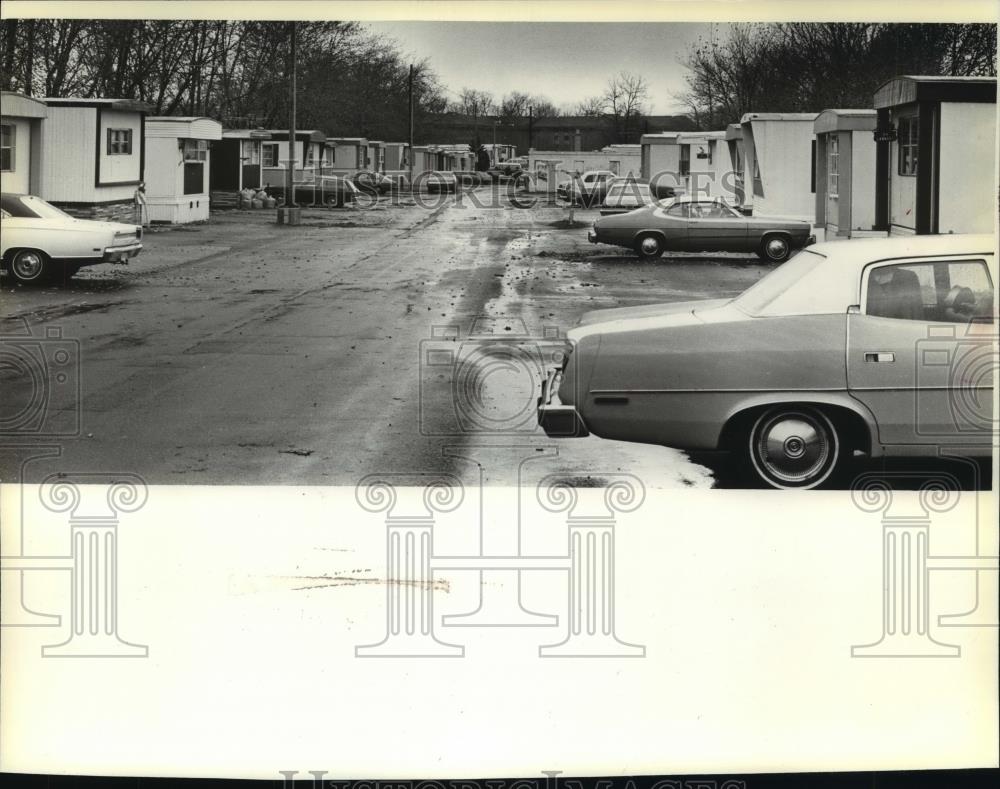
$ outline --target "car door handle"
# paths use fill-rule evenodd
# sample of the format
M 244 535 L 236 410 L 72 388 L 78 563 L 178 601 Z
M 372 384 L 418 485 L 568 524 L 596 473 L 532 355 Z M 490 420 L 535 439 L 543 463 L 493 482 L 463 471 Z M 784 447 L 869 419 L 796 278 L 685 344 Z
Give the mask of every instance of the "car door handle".
M 868 352 L 864 354 L 865 362 L 886 363 L 891 363 L 895 361 L 895 355 L 891 352 Z

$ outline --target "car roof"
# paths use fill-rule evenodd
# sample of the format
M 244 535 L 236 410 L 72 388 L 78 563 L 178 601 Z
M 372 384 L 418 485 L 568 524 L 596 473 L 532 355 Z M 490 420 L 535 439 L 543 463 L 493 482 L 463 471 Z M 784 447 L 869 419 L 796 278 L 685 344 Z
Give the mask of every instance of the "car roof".
M 830 258 L 835 258 L 838 265 L 853 264 L 862 266 L 872 262 L 891 259 L 934 255 L 995 254 L 997 238 L 990 234 L 945 234 L 941 235 L 901 236 L 886 238 L 868 238 L 826 242 L 809 246 L 809 251 Z

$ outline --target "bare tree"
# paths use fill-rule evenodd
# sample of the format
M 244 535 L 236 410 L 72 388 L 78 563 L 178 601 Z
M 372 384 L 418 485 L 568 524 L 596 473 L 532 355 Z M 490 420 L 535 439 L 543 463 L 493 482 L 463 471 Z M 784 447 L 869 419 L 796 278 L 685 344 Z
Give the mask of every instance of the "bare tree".
M 604 115 L 606 110 L 606 100 L 604 96 L 593 96 L 583 100 L 576 105 L 574 111 L 576 115 L 591 117 L 599 117 Z
M 605 110 L 613 122 L 616 136 L 620 141 L 627 142 L 630 131 L 638 125 L 638 121 L 644 113 L 649 96 L 648 83 L 643 77 L 623 70 L 608 81 L 603 97 Z
M 979 24 L 816 23 L 732 24 L 721 40 L 701 39 L 690 48 L 682 61 L 688 68 L 688 90 L 678 97 L 687 105 L 691 119 L 701 128 L 720 128 L 750 111 L 816 111 L 829 107 L 852 108 L 871 107 L 872 94 L 884 81 L 901 74 L 950 75 L 996 75 L 996 26 Z

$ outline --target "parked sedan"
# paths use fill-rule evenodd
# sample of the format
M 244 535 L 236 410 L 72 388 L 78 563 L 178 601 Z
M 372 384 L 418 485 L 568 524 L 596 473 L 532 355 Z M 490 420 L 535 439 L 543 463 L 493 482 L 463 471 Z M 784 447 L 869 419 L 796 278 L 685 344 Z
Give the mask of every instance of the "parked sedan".
M 17 281 L 26 284 L 37 284 L 51 279 L 72 277 L 81 267 L 107 262 L 126 263 L 142 251 L 142 227 L 137 225 L 77 219 L 34 195 L 3 193 L 0 198 L 0 258 L 4 269 Z
M 618 176 L 610 171 L 595 170 L 573 175 L 572 179 L 557 186 L 557 196 L 567 200 L 572 203 L 586 206 L 597 205 L 602 202 L 610 185 Z
M 814 241 L 809 222 L 745 216 L 720 199 L 682 196 L 617 216 L 599 218 L 588 233 L 588 241 L 625 247 L 635 250 L 642 258 L 657 258 L 667 251 L 711 252 L 716 251 L 751 252 L 766 260 L 777 262 L 785 261 L 794 250 Z
M 812 488 L 835 478 L 836 470 L 858 450 L 870 456 L 932 456 L 942 452 L 988 457 L 998 427 L 993 408 L 996 330 L 994 301 L 995 237 L 952 235 L 834 242 L 809 247 L 734 299 L 686 302 L 590 312 L 568 334 L 569 345 L 561 367 L 550 372 L 539 397 L 538 420 L 549 437 L 595 435 L 605 438 L 666 445 L 689 450 L 730 450 L 756 480 L 776 488 Z

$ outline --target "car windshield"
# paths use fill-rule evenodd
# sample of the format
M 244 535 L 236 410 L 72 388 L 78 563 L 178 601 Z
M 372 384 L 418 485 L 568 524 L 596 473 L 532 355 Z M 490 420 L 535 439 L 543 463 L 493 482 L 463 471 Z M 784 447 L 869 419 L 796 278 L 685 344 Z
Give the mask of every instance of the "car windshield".
M 758 316 L 766 313 L 768 307 L 783 294 L 811 272 L 825 260 L 824 256 L 805 249 L 794 257 L 771 272 L 734 299 L 732 303 L 751 316 Z
M 7 195 L 0 196 L 0 205 L 6 213 L 13 217 L 26 218 L 72 218 L 66 213 L 37 197 L 30 195 Z

